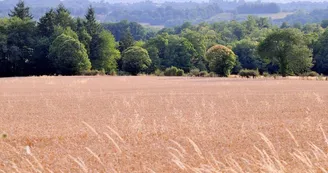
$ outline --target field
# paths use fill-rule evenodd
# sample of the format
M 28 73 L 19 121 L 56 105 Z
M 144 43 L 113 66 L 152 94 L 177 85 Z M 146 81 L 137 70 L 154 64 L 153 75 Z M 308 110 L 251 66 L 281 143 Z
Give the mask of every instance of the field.
M 326 81 L 257 79 L 189 78 L 143 77 L 30 77 L 28 78 L 4 78 L 0 80 L 0 172 L 117 172 L 152 173 L 193 172 L 197 173 L 232 172 L 236 173 L 247 172 L 328 172 L 328 139 L 326 135 L 328 131 L 328 85 Z

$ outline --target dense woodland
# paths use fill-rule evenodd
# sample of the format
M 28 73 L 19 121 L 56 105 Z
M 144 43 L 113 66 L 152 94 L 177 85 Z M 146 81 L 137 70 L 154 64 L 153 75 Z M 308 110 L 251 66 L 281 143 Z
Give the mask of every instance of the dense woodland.
M 221 76 L 227 76 L 232 73 L 237 74 L 246 69 L 255 70 L 261 73 L 280 74 L 284 76 L 291 75 L 303 75 L 314 71 L 320 74 L 328 74 L 328 31 L 324 31 L 328 24 L 325 20 L 320 24 L 308 24 L 304 25 L 298 24 L 291 25 L 284 23 L 279 27 L 272 25 L 268 18 L 260 18 L 249 16 L 247 20 L 242 22 L 233 21 L 227 22 L 192 24 L 187 22 L 179 26 L 157 30 L 146 28 L 135 22 L 122 21 L 118 23 L 100 23 L 96 20 L 94 8 L 90 6 L 86 11 L 84 18 L 74 18 L 70 15 L 70 11 L 62 4 L 55 8 L 48 11 L 36 22 L 25 3 L 21 0 L 10 13 L 8 17 L 0 19 L 0 76 L 58 75 L 75 75 L 104 73 L 114 75 L 114 74 L 135 75 L 142 73 L 149 74 L 182 75 L 186 73 L 200 72 L 205 73 L 211 72 Z

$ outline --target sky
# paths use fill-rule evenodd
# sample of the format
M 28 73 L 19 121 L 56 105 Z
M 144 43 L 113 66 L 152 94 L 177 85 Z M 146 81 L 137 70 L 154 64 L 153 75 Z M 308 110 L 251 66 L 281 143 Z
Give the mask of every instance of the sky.
M 327 2 L 328 0 L 262 0 L 262 2 L 276 2 L 283 3 L 297 1 L 304 1 L 319 2 L 323 2 L 323 1 Z M 193 1 L 196 2 L 208 2 L 208 0 L 151 0 L 155 2 L 157 1 L 158 2 L 168 1 L 185 2 Z M 111 2 L 115 1 L 116 2 L 135 2 L 146 1 L 144 0 L 105 0 L 103 1 Z M 92 1 L 101 1 L 99 0 L 89 0 Z M 245 0 L 248 1 L 257 1 L 255 0 Z

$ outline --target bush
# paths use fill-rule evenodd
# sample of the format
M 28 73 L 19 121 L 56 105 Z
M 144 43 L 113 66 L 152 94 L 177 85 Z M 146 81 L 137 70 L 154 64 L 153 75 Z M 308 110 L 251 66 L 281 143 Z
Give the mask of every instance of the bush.
M 109 75 L 113 76 L 117 76 L 117 72 L 115 70 L 111 70 L 109 73 Z M 105 72 L 105 71 L 104 70 L 104 72 Z
M 176 72 L 176 76 L 183 76 L 184 75 L 184 71 L 182 69 L 178 69 L 177 74 Z
M 157 69 L 156 69 L 154 73 L 155 76 L 163 76 L 163 74 L 161 70 Z
M 245 77 L 250 78 L 251 77 L 255 78 L 259 76 L 259 71 L 257 70 L 252 70 L 244 69 L 240 71 L 239 74 L 241 77 Z
M 210 77 L 217 77 L 217 74 L 213 72 L 211 72 L 207 75 Z
M 207 77 L 208 76 L 208 72 L 206 71 L 201 71 L 199 74 L 200 77 Z
M 84 76 L 94 76 L 101 75 L 105 75 L 105 71 L 104 70 L 98 71 L 100 70 L 89 70 L 81 72 L 81 75 Z
M 178 68 L 177 68 L 173 66 L 169 68 L 167 68 L 165 69 L 164 74 L 166 76 L 176 76 L 177 74 Z
M 200 74 L 200 70 L 196 68 L 191 70 L 190 71 L 190 75 L 193 76 L 199 76 Z
M 118 71 L 117 74 L 119 76 L 130 76 L 131 74 L 127 72 L 123 71 Z
M 263 75 L 265 77 L 269 77 L 271 75 L 267 72 L 264 72 Z
M 314 77 L 320 76 L 319 75 L 317 72 L 313 71 L 306 73 L 305 76 Z

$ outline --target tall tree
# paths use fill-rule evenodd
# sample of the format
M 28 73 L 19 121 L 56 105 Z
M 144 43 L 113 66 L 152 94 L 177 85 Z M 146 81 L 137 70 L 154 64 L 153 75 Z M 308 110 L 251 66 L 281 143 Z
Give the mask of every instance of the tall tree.
M 120 57 L 120 51 L 116 49 L 116 45 L 114 36 L 110 33 L 107 31 L 102 31 L 97 38 L 98 47 L 97 47 L 96 51 L 96 55 L 97 59 L 92 59 L 93 70 L 94 69 L 101 70 L 105 70 L 106 73 L 112 73 L 116 72 L 118 67 L 117 62 L 117 61 Z
M 101 31 L 100 24 L 97 22 L 94 9 L 92 6 L 89 6 L 87 13 L 85 16 L 85 27 L 89 35 L 92 37 L 95 35 L 100 33 Z
M 41 17 L 38 23 L 38 32 L 41 36 L 50 37 L 54 32 L 56 24 L 56 14 L 54 10 L 52 9 L 49 10 L 51 11 L 46 12 L 44 16 Z
M 49 56 L 51 60 L 51 61 L 56 69 L 56 73 L 58 74 L 67 75 L 75 75 L 87 70 L 90 70 L 91 66 L 90 59 L 89 61 L 88 56 L 83 44 L 82 44 L 76 39 L 67 35 L 63 34 L 61 34 L 61 35 L 57 37 L 51 45 L 50 47 L 50 51 Z
M 24 75 L 31 74 L 31 67 L 33 60 L 33 55 L 35 44 L 35 34 L 36 29 L 35 22 L 28 20 L 23 20 L 19 18 L 15 17 L 9 19 L 6 23 L 5 29 L 2 37 L 2 48 L 3 60 L 7 70 L 3 75 L 8 76 L 20 76 Z
M 120 41 L 119 42 L 119 48 L 120 52 L 122 52 L 128 48 L 134 45 L 135 40 L 134 39 L 129 29 L 127 29 L 123 35 Z
M 79 18 L 77 18 L 76 22 L 77 26 L 76 33 L 77 31 L 78 38 L 82 44 L 84 44 L 85 47 L 88 53 L 89 56 L 90 54 L 90 44 L 92 40 L 92 38 L 89 33 L 88 33 L 84 24 L 84 23 L 83 19 Z
M 326 30 L 322 35 L 317 42 L 314 47 L 314 68 L 313 68 L 316 72 L 328 75 L 328 30 Z
M 312 65 L 307 63 L 302 64 L 302 67 L 294 65 L 296 59 L 301 60 L 305 62 L 311 61 L 311 53 L 307 46 L 304 36 L 302 32 L 296 29 L 280 29 L 282 30 L 277 30 L 268 35 L 258 46 L 258 51 L 261 57 L 269 60 L 273 64 L 278 64 L 281 75 L 285 77 L 289 74 L 297 73 L 305 70 L 299 70 L 299 68 L 304 69 L 308 69 L 312 67 Z
M 202 70 L 206 70 L 205 61 L 204 56 L 205 58 L 206 48 L 206 42 L 205 44 L 206 35 L 201 34 L 201 33 L 196 31 L 192 31 L 188 29 L 187 29 L 183 31 L 181 35 L 189 41 L 193 46 L 193 47 L 196 51 L 196 55 L 192 57 L 191 62 L 194 67 L 199 69 Z
M 27 19 L 28 20 L 32 19 L 33 17 L 30 12 L 30 8 L 25 6 L 25 4 L 23 0 L 19 0 L 19 1 L 14 8 L 14 10 L 11 10 L 9 14 L 7 14 L 11 17 L 17 17 L 23 20 Z
M 69 10 L 65 8 L 65 7 L 61 2 L 61 5 L 60 3 L 56 9 L 56 15 L 55 22 L 56 20 L 56 25 L 63 27 L 63 28 L 70 27 L 74 30 L 75 28 L 75 23 L 73 19 L 70 15 L 70 14 Z
M 246 69 L 259 69 L 260 71 L 264 71 L 265 64 L 258 54 L 257 51 L 257 49 L 258 43 L 253 41 L 244 39 L 233 44 L 233 51 L 237 56 L 237 58 L 240 63 L 241 68 Z
M 189 72 L 192 67 L 192 62 L 193 58 L 197 56 L 197 53 L 192 44 L 186 38 L 180 37 L 176 35 L 169 35 L 167 48 L 165 54 L 165 56 L 162 61 L 162 65 L 167 68 L 168 67 L 174 66 L 178 68 L 182 69 L 186 72 Z

